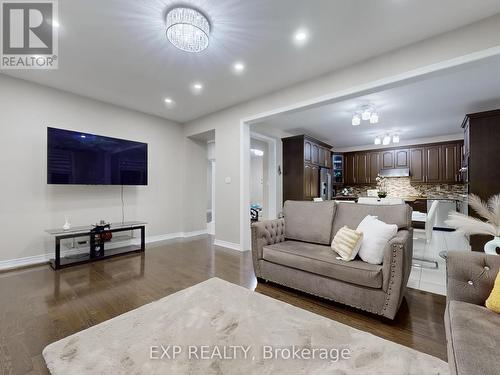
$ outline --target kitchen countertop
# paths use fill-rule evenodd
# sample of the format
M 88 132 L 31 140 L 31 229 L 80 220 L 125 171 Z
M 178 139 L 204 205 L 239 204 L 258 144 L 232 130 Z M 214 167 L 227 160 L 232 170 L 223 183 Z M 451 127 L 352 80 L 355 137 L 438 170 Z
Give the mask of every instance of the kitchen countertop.
M 406 202 L 414 202 L 418 200 L 439 200 L 456 201 L 461 202 L 465 201 L 466 198 L 461 198 L 443 197 L 439 197 L 417 196 L 410 196 L 408 197 L 392 197 L 395 198 L 400 198 L 404 200 Z M 364 195 L 354 196 L 350 195 L 352 196 L 338 196 L 331 198 L 334 199 L 338 199 L 336 200 L 345 199 L 358 199 L 359 197 L 378 198 L 376 197 L 369 197 Z M 389 195 L 388 198 L 392 198 Z

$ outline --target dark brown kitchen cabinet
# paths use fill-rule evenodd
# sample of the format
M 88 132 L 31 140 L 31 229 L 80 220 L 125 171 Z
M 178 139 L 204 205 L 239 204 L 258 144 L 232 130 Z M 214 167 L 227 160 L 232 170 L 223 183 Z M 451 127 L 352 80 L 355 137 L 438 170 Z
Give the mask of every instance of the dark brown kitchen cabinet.
M 357 183 L 356 176 L 357 174 L 356 157 L 354 153 L 347 153 L 349 154 L 345 154 L 344 158 L 345 162 L 345 183 L 348 185 L 352 185 Z
M 312 156 L 311 160 L 313 164 L 319 164 L 320 157 L 319 156 L 319 146 L 315 144 L 312 144 Z
M 441 146 L 433 146 L 429 147 L 425 147 L 424 158 L 425 169 L 424 167 L 425 175 L 425 182 L 433 183 L 437 183 L 442 182 L 441 175 L 442 175 L 441 154 Z
M 394 150 L 389 150 L 385 151 L 381 151 L 381 169 L 390 169 L 395 168 L 394 159 Z
M 410 178 L 412 182 L 425 182 L 424 161 L 424 148 L 411 148 L 409 154 L 410 152 Z
M 358 184 L 367 184 L 369 179 L 368 177 L 369 173 L 368 160 L 368 153 L 357 153 L 355 154 L 356 174 L 356 178 L 355 178 Z
M 307 162 L 311 162 L 312 160 L 312 145 L 310 141 L 306 140 L 304 142 L 304 161 Z
M 332 168 L 332 153 L 330 149 L 325 148 L 324 151 L 324 161 L 323 165 L 327 168 Z
M 319 172 L 320 168 L 317 166 L 312 165 L 311 170 L 311 178 L 310 182 L 311 188 L 311 196 L 307 198 L 312 199 L 320 196 L 319 189 L 320 191 L 319 184 L 320 184 L 319 177 Z
M 397 168 L 409 168 L 409 150 L 407 149 L 396 149 L 398 150 L 394 150 L 394 167 Z
M 377 183 L 376 179 L 380 171 L 380 161 L 381 153 L 377 152 L 372 152 L 368 154 L 368 166 L 369 170 L 368 177 L 368 183 L 373 184 Z
M 419 145 L 380 150 L 372 150 L 344 153 L 345 165 L 345 185 L 375 184 L 380 170 L 398 168 L 409 168 L 411 183 L 457 183 L 462 181 L 462 176 L 459 172 L 462 163 L 466 164 L 466 159 L 463 159 L 463 141 L 453 141 L 431 144 Z
M 320 177 L 322 171 L 332 165 L 331 154 L 331 146 L 325 143 L 305 135 L 282 138 L 283 154 L 283 201 L 290 200 L 310 200 L 316 197 L 320 197 Z
M 500 140 L 500 110 L 469 114 L 465 118 L 462 125 L 464 131 L 464 156 L 463 165 L 467 168 L 464 172 L 464 180 L 468 182 L 468 193 L 472 193 L 478 195 L 482 200 L 487 200 L 494 195 L 500 193 L 500 154 L 499 150 Z M 470 235 L 470 242 L 473 251 L 484 251 L 484 244 L 493 238 L 491 236 L 477 235 Z M 469 215 L 477 217 L 477 215 L 473 210 L 469 210 Z
M 449 144 L 441 146 L 441 156 L 442 158 L 441 163 L 442 173 L 441 180 L 446 183 L 453 183 L 459 181 L 459 171 L 461 163 L 461 157 L 460 159 L 461 149 L 460 145 L 457 143 L 455 144 Z

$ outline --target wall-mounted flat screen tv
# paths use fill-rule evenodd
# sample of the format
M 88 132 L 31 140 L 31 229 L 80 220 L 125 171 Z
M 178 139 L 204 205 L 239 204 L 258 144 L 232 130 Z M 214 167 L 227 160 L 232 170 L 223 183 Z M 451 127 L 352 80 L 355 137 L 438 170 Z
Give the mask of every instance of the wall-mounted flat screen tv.
M 48 141 L 47 164 L 47 184 L 103 185 L 148 185 L 148 145 L 143 143 L 85 133 L 53 128 L 49 127 L 47 137 Z

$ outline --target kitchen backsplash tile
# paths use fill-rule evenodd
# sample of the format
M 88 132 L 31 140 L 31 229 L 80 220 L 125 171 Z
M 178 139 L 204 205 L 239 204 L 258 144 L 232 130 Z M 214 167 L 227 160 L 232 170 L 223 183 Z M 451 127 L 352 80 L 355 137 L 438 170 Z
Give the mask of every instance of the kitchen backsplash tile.
M 410 177 L 396 177 L 394 178 L 387 178 L 385 183 L 388 196 L 395 197 L 425 196 L 429 198 L 449 198 L 462 200 L 463 196 L 466 191 L 466 185 L 462 184 L 420 184 L 410 183 Z M 355 186 L 351 186 L 353 195 L 366 196 L 368 189 L 376 189 L 375 185 L 357 185 Z

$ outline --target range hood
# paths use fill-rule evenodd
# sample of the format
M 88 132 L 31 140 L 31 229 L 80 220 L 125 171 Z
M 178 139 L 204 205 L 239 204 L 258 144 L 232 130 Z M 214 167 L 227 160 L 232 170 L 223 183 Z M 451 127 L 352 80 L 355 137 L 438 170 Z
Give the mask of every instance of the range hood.
M 389 178 L 390 177 L 409 177 L 410 173 L 409 168 L 394 168 L 392 169 L 384 169 L 379 171 L 380 176 Z

